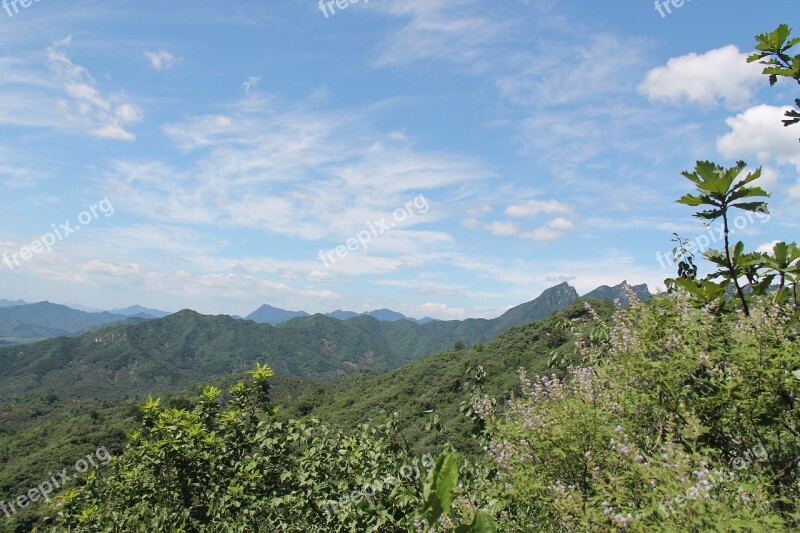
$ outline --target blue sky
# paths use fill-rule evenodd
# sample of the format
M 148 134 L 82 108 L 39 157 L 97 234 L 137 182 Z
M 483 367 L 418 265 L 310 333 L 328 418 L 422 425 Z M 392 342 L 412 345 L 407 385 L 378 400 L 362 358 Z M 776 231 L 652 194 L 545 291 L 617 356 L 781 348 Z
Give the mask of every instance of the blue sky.
M 263 303 L 312 312 L 390 307 L 411 316 L 443 318 L 493 317 L 565 280 L 584 293 L 602 284 L 648 283 L 654 291 L 673 270 L 663 268 L 656 256 L 669 250 L 672 231 L 694 239 L 706 231 L 676 199 L 689 190 L 680 173 L 705 158 L 729 165 L 741 158 L 765 169 L 764 185 L 773 192 L 770 218 L 743 221 L 737 234 L 753 249 L 779 239 L 796 240 L 800 210 L 800 130 L 781 126 L 782 108 L 798 97 L 797 87 L 785 82 L 771 89 L 757 66 L 744 64 L 755 34 L 770 31 L 796 13 L 796 0 L 770 3 L 689 1 L 662 17 L 650 0 L 612 2 L 428 0 L 364 0 L 325 15 L 314 1 L 255 2 L 41 1 L 0 11 L 0 186 L 0 258 L 0 298 L 78 303 L 100 309 L 138 304 L 173 311 L 189 307 L 205 313 L 247 314 Z

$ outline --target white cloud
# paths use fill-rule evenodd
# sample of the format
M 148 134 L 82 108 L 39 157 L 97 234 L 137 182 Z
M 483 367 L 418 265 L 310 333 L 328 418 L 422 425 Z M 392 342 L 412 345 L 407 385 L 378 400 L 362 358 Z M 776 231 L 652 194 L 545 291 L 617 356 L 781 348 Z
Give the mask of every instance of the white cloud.
M 242 86 L 246 95 L 249 96 L 252 89 L 258 85 L 261 80 L 261 76 L 250 76 L 246 81 L 242 83 Z
M 62 98 L 57 101 L 57 108 L 68 121 L 84 128 L 95 137 L 131 141 L 135 140 L 135 135 L 124 128 L 142 120 L 142 113 L 136 105 L 130 102 L 120 101 L 122 97 L 104 97 L 95 86 L 95 81 L 86 67 L 74 64 L 62 49 L 71 44 L 71 36 L 56 42 L 46 50 L 47 64 L 69 98 Z
M 789 189 L 789 196 L 794 199 L 800 199 L 800 178 L 798 178 L 798 180 L 796 184 Z
M 123 123 L 130 124 L 137 123 L 141 121 L 143 117 L 140 109 L 135 105 L 128 103 L 124 103 L 115 107 L 114 113 Z
M 510 236 L 518 234 L 518 229 L 516 225 L 511 221 L 495 221 L 485 226 L 486 230 L 497 236 Z
M 166 50 L 161 49 L 154 51 L 146 51 L 145 56 L 149 61 L 151 68 L 157 71 L 165 70 L 169 70 L 180 64 L 182 62 L 182 58 L 178 58 Z
M 708 106 L 715 106 L 722 100 L 729 109 L 740 109 L 746 106 L 751 99 L 755 88 L 762 80 L 761 67 L 755 64 L 747 64 L 747 55 L 741 52 L 733 44 L 701 54 L 694 53 L 669 59 L 666 65 L 650 71 L 640 86 L 640 91 L 652 101 L 662 101 L 674 104 L 686 102 Z
M 528 238 L 534 240 L 538 242 L 547 242 L 561 238 L 564 234 L 560 231 L 544 226 L 545 227 L 538 228 L 532 232 L 530 232 L 523 234 L 523 238 Z
M 541 108 L 565 104 L 574 106 L 576 102 L 606 101 L 609 96 L 627 92 L 631 88 L 629 72 L 633 72 L 642 63 L 641 52 L 648 44 L 640 38 L 626 38 L 607 33 L 589 34 L 577 42 L 569 38 L 548 40 L 538 43 L 536 52 L 515 55 L 509 62 L 507 74 L 501 76 L 497 81 L 501 94 L 516 103 Z
M 423 304 L 408 304 L 397 307 L 404 315 L 415 318 L 429 317 L 444 320 L 462 320 L 468 317 L 465 309 L 457 307 L 451 307 L 443 303 L 425 303 Z
M 772 254 L 774 250 L 775 245 L 781 241 L 775 239 L 774 241 L 767 243 L 762 244 L 757 247 L 756 251 L 760 253 L 768 254 Z
M 511 205 L 506 210 L 507 216 L 520 217 L 534 217 L 543 214 L 555 215 L 568 214 L 572 212 L 572 208 L 567 204 L 554 200 L 531 200 L 523 204 Z
M 574 225 L 571 221 L 563 217 L 559 217 L 550 221 L 547 225 L 551 228 L 557 230 L 567 231 L 573 229 Z
M 307 281 L 318 283 L 336 283 L 339 281 L 332 274 L 328 272 L 318 271 L 312 271 L 307 277 Z
M 503 25 L 492 19 L 484 4 L 476 0 L 387 0 L 375 8 L 391 16 L 408 20 L 402 29 L 390 35 L 385 45 L 385 50 L 378 62 L 379 65 L 401 64 L 421 59 L 441 59 L 462 64 L 473 63 L 481 58 L 483 49 L 502 34 Z
M 464 286 L 425 280 L 420 281 L 406 278 L 404 279 L 387 279 L 374 281 L 373 284 L 383 286 L 396 287 L 401 288 L 404 292 L 409 291 L 422 295 L 428 296 L 451 297 L 462 297 L 466 295 Z
M 415 246 L 448 247 L 452 239 L 445 232 L 411 232 L 415 227 L 450 215 L 432 196 L 424 213 L 412 204 L 413 215 L 396 222 L 393 215 L 420 195 L 495 177 L 477 161 L 465 156 L 417 151 L 403 141 L 384 142 L 385 135 L 374 134 L 359 111 L 326 112 L 276 105 L 264 97 L 251 97 L 229 107 L 233 110 L 224 115 L 198 116 L 164 126 L 164 132 L 182 149 L 193 155 L 180 171 L 160 163 L 115 162 L 115 183 L 119 190 L 121 208 L 159 220 L 205 225 L 218 224 L 226 227 L 253 228 L 274 234 L 311 240 L 329 239 L 322 247 L 332 248 L 383 219 L 396 223 L 394 228 L 369 243 L 369 253 L 391 253 L 390 244 L 400 252 Z
M 755 155 L 761 162 L 774 161 L 780 164 L 790 164 L 796 166 L 800 172 L 800 143 L 798 143 L 797 129 L 784 127 L 782 122 L 785 113 L 790 107 L 777 107 L 766 105 L 758 105 L 726 120 L 731 132 L 717 139 L 717 149 L 725 156 L 731 158 L 747 158 Z
M 776 188 L 779 182 L 780 172 L 770 167 L 763 166 L 761 176 L 755 184 L 769 191 Z M 754 169 L 748 169 L 742 174 L 745 175 L 754 171 Z
M 221 115 L 204 115 L 195 117 L 180 123 L 163 125 L 163 132 L 175 141 L 181 149 L 188 151 L 210 145 L 215 142 L 223 141 L 226 134 L 233 134 L 236 130 L 236 125 L 231 117 Z
M 547 242 L 561 238 L 569 231 L 574 228 L 574 223 L 563 217 L 559 217 L 549 221 L 543 226 L 533 231 L 521 235 L 522 237 L 534 240 L 538 242 Z

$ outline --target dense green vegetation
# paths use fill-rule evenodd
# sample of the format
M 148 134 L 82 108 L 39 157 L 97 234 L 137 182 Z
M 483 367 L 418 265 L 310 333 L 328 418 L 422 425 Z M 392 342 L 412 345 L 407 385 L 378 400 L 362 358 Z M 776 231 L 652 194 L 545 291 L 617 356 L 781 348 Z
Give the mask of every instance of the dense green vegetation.
M 520 366 L 544 369 L 553 351 L 565 354 L 571 351 L 572 336 L 563 327 L 564 319 L 586 318 L 584 303 L 578 303 L 547 320 L 512 329 L 498 338 L 469 350 L 451 350 L 424 358 L 402 369 L 388 373 L 361 373 L 336 383 L 284 377 L 274 377 L 271 393 L 274 403 L 279 406 L 278 419 L 285 421 L 291 418 L 318 418 L 342 428 L 353 428 L 370 420 L 381 423 L 393 412 L 398 412 L 397 429 L 415 457 L 434 452 L 448 439 L 473 457 L 480 453 L 480 444 L 470 436 L 481 427 L 459 413 L 462 404 L 470 400 L 478 367 L 486 369 L 481 381 L 484 390 L 503 398 L 518 387 L 515 370 Z M 113 455 L 122 451 L 126 433 L 135 428 L 142 418 L 133 400 L 73 398 L 48 394 L 23 396 L 0 410 L 0 445 L 3 461 L 0 465 L 0 500 L 7 501 L 47 478 L 48 473 L 71 463 L 98 445 L 104 445 Z M 179 393 L 163 395 L 162 404 L 169 407 L 192 408 L 198 403 L 192 388 Z M 8 524 L 9 530 L 27 531 L 42 509 L 36 506 L 33 511 L 20 513 Z M 440 420 L 448 420 L 441 433 L 425 429 L 432 414 L 423 411 L 434 409 Z M 243 374 L 237 373 L 208 382 L 221 389 L 229 389 Z M 597 301 L 592 303 L 605 317 L 610 315 L 612 307 L 609 303 Z
M 371 420 L 382 423 L 392 412 L 399 412 L 396 423 L 405 441 L 416 456 L 435 451 L 448 439 L 473 456 L 479 454 L 480 446 L 470 435 L 478 428 L 473 421 L 459 413 L 461 404 L 470 400 L 476 368 L 485 367 L 485 375 L 482 379 L 484 390 L 503 398 L 518 387 L 515 370 L 520 366 L 545 369 L 552 350 L 569 354 L 572 337 L 561 327 L 565 317 L 576 318 L 586 315 L 582 302 L 549 319 L 515 328 L 484 345 L 475 345 L 472 350 L 451 350 L 424 358 L 402 369 L 386 373 L 361 373 L 336 383 L 281 377 L 274 378 L 271 393 L 275 404 L 280 407 L 277 419 L 302 418 L 318 418 L 343 428 L 352 428 Z M 87 453 L 92 446 L 103 445 L 114 455 L 122 450 L 126 433 L 135 428 L 141 419 L 135 401 L 71 398 L 49 394 L 35 396 L 27 395 L 0 409 L 0 445 L 3 461 L 0 465 L 0 499 L 8 500 L 38 483 L 58 467 L 62 468 Z M 197 402 L 192 389 L 163 397 L 163 406 L 193 408 Z M 425 430 L 431 414 L 423 411 L 433 408 L 441 420 L 448 420 L 443 434 Z M 209 382 L 222 390 L 231 387 L 242 374 L 234 374 Z M 20 531 L 25 531 L 38 514 L 22 513 L 15 517 Z M 609 317 L 612 307 L 608 302 L 593 302 L 605 316 Z M 473 370 L 464 372 L 468 364 Z
M 797 463 L 800 452 L 800 405 L 798 401 L 800 382 L 791 372 L 800 367 L 800 329 L 792 318 L 793 306 L 777 305 L 767 298 L 751 299 L 751 316 L 740 313 L 717 316 L 706 310 L 693 309 L 684 297 L 618 311 L 612 323 L 609 339 L 600 345 L 581 349 L 581 367 L 572 367 L 568 379 L 520 376 L 525 392 L 495 416 L 489 407 L 481 408 L 492 440 L 489 450 L 508 489 L 505 511 L 510 518 L 507 530 L 523 530 L 524 523 L 548 524 L 540 530 L 610 531 L 617 528 L 638 531 L 785 531 L 796 529 L 800 516 Z
M 127 434 L 139 425 L 142 418 L 137 402 L 130 400 L 102 400 L 87 398 L 72 398 L 49 394 L 26 396 L 15 402 L 0 406 L 0 501 L 10 501 L 75 461 L 101 446 L 116 455 L 122 452 L 128 441 Z M 287 403 L 297 396 L 330 386 L 330 384 L 297 378 L 275 377 L 272 383 L 272 397 L 277 404 Z M 30 507 L 13 515 L 13 520 L 0 520 L 0 531 L 28 531 L 41 515 L 43 508 Z M 169 407 L 192 408 L 197 402 L 195 388 L 162 396 L 162 405 Z M 219 377 L 209 383 L 223 389 L 232 386 L 242 374 Z M 6 518 L 0 509 L 0 519 Z
M 349 427 L 372 420 L 378 422 L 395 412 L 399 414 L 399 427 L 416 454 L 435 453 L 447 442 L 470 454 L 477 454 L 481 445 L 469 436 L 478 428 L 472 419 L 462 415 L 462 402 L 469 401 L 477 385 L 483 392 L 502 401 L 519 390 L 518 369 L 524 367 L 536 372 L 546 372 L 553 353 L 570 354 L 575 340 L 563 322 L 585 322 L 588 313 L 581 301 L 554 317 L 515 328 L 484 344 L 474 346 L 471 350 L 451 350 L 427 357 L 391 372 L 376 374 L 360 374 L 341 381 L 330 387 L 302 396 L 287 404 L 280 414 L 290 417 L 308 416 Z M 610 317 L 613 306 L 607 302 L 593 300 L 592 305 L 605 317 Z M 444 427 L 441 432 L 427 430 L 432 415 L 438 417 Z
M 447 512 L 437 516 L 439 530 L 450 531 L 448 524 L 477 523 L 479 511 L 502 531 L 529 531 L 532 523 L 541 531 L 606 531 L 625 528 L 636 531 L 731 530 L 790 530 L 799 524 L 797 464 L 800 454 L 798 394 L 800 390 L 800 335 L 792 304 L 775 304 L 771 298 L 752 297 L 749 317 L 743 313 L 716 314 L 692 307 L 685 297 L 660 299 L 616 312 L 609 327 L 589 308 L 571 320 L 569 329 L 579 331 L 574 362 L 565 378 L 518 376 L 522 391 L 503 406 L 484 394 L 474 396 L 473 409 L 483 423 L 488 455 L 460 464 L 461 485 L 448 482 Z M 418 477 L 436 485 L 438 476 L 418 457 L 419 473 L 410 484 L 400 482 L 400 468 L 414 461 L 394 417 L 387 423 L 342 433 L 316 421 L 283 421 L 265 406 L 257 411 L 241 396 L 259 391 L 257 378 L 253 387 L 236 386 L 221 404 L 208 388 L 193 410 L 162 409 L 153 401 L 146 406 L 142 428 L 114 467 L 89 477 L 87 489 L 67 495 L 61 524 L 85 531 L 138 531 L 178 524 L 182 530 L 231 530 L 328 531 L 402 530 L 426 514 L 428 491 Z M 488 523 L 468 530 L 492 531 Z M 445 363 L 455 351 L 440 356 Z

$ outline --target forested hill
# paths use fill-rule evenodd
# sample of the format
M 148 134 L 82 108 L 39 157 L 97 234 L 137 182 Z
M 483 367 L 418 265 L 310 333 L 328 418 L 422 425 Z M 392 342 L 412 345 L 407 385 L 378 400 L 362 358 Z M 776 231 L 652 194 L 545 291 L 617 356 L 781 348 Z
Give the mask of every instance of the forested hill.
M 470 401 L 479 367 L 483 369 L 482 391 L 490 396 L 503 400 L 519 390 L 518 369 L 523 368 L 546 375 L 553 371 L 549 364 L 554 351 L 567 357 L 574 352 L 574 337 L 563 325 L 564 318 L 575 324 L 591 322 L 588 312 L 582 303 L 576 303 L 551 317 L 512 328 L 484 344 L 477 344 L 471 349 L 452 349 L 430 355 L 387 373 L 355 375 L 327 387 L 316 387 L 310 392 L 286 403 L 282 409 L 285 417 L 310 417 L 351 428 L 371 420 L 377 424 L 394 412 L 398 413 L 404 436 L 418 454 L 434 452 L 448 441 L 462 451 L 478 452 L 477 441 L 469 438 L 474 423 L 460 412 L 461 402 Z M 605 320 L 612 314 L 613 306 L 608 302 L 592 301 L 592 306 Z M 443 433 L 427 431 L 426 426 L 431 414 L 438 415 L 444 426 Z
M 574 289 L 565 283 L 547 290 L 537 299 L 512 309 L 494 320 L 436 321 L 421 325 L 409 321 L 385 322 L 366 316 L 343 321 L 322 315 L 298 318 L 275 327 L 223 316 L 207 316 L 186 310 L 167 317 L 132 325 L 117 325 L 74 337 L 55 338 L 32 344 L 0 348 L 0 403 L 23 393 L 52 392 L 69 396 L 100 397 L 133 397 L 165 392 L 251 367 L 257 361 L 266 361 L 279 375 L 326 379 L 336 379 L 363 370 L 391 370 L 425 355 L 452 347 L 457 340 L 464 340 L 467 346 L 488 340 L 509 328 L 543 318 L 574 303 L 578 297 Z

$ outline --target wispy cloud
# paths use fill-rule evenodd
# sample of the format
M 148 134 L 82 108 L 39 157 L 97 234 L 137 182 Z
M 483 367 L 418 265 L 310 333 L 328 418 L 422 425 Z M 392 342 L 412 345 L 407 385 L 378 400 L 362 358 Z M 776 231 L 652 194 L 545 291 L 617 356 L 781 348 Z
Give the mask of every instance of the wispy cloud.
M 492 175 L 480 162 L 462 156 L 415 151 L 408 142 L 390 133 L 385 135 L 372 133 L 360 113 L 328 113 L 301 107 L 281 111 L 266 100 L 260 105 L 236 105 L 225 115 L 188 117 L 185 121 L 164 126 L 164 131 L 181 149 L 195 155 L 188 171 L 178 170 L 164 164 L 127 161 L 115 163 L 113 187 L 120 191 L 120 205 L 140 214 L 162 220 L 252 228 L 268 233 L 310 240 L 346 238 L 369 223 L 387 217 L 419 193 L 488 178 Z M 410 218 L 380 241 L 397 240 L 414 227 L 438 216 L 433 208 L 427 215 Z
M 174 68 L 182 63 L 182 59 L 175 56 L 171 53 L 162 49 L 152 51 L 146 51 L 145 54 L 151 68 L 157 71 L 168 70 Z
M 92 136 L 129 141 L 135 140 L 135 135 L 124 128 L 142 120 L 142 113 L 134 103 L 124 101 L 122 95 L 109 98 L 103 97 L 95 86 L 96 82 L 87 69 L 72 62 L 65 51 L 72 41 L 71 35 L 63 40 L 54 42 L 46 51 L 47 63 L 54 75 L 63 85 L 63 89 L 67 96 L 58 100 L 58 107 L 64 117 L 70 121 L 85 127 Z
M 67 53 L 73 38 L 69 36 L 46 48 L 43 55 L 33 55 L 20 59 L 0 61 L 0 86 L 9 88 L 7 96 L 0 105 L 0 122 L 19 126 L 54 129 L 64 132 L 83 133 L 94 137 L 130 141 L 135 140 L 135 135 L 128 129 L 144 118 L 141 109 L 122 93 L 105 95 L 98 89 L 96 81 L 85 66 L 73 63 Z
M 476 0 L 388 0 L 376 9 L 382 12 L 405 21 L 401 28 L 389 36 L 377 64 L 384 66 L 402 64 L 423 59 L 440 59 L 466 65 L 470 65 L 485 58 L 485 48 L 501 37 L 506 24 L 491 18 L 491 11 L 482 3 Z

